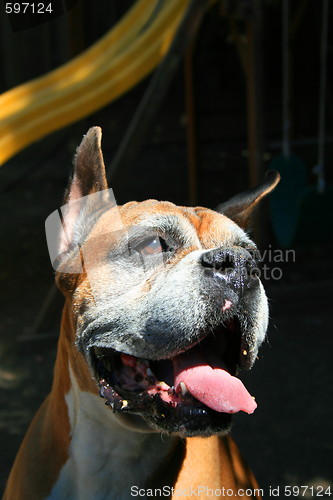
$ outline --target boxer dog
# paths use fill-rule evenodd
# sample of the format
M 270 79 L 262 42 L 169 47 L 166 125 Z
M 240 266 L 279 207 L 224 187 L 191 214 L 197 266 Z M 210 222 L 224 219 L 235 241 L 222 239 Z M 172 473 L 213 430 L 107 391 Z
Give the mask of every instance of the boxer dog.
M 278 173 L 270 172 L 259 186 L 221 205 L 218 212 L 201 207 L 191 208 L 153 200 L 128 203 L 120 207 L 108 202 L 108 190 L 101 148 L 101 130 L 96 126 L 88 131 L 77 151 L 74 163 L 74 171 L 65 199 L 68 204 L 61 221 L 62 229 L 57 246 L 56 282 L 66 298 L 63 314 L 52 389 L 33 420 L 14 463 L 3 500 L 127 500 L 136 496 L 182 498 L 224 496 L 259 498 L 258 485 L 229 435 L 232 415 L 240 411 L 252 413 L 257 404 L 237 376 L 238 369 L 251 369 L 266 333 L 268 318 L 267 299 L 258 275 L 255 245 L 245 231 L 253 210 L 261 199 L 273 189 L 279 180 Z

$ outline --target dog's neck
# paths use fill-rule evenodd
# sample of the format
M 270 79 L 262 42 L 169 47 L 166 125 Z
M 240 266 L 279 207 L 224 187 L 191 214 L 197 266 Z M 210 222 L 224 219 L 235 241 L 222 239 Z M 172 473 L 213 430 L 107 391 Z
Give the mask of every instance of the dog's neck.
M 162 438 L 159 433 L 153 433 L 135 432 L 125 428 L 116 421 L 110 409 L 104 405 L 103 401 L 97 396 L 88 392 L 81 391 L 71 369 L 71 389 L 65 397 L 68 406 L 71 434 L 69 457 L 62 470 L 58 481 L 50 498 L 59 498 L 58 492 L 67 492 L 69 498 L 79 498 L 83 500 L 93 498 L 104 499 L 126 499 L 130 498 L 131 487 L 146 488 L 157 469 L 175 447 L 175 439 L 169 438 Z M 110 464 L 113 464 L 110 472 Z
M 68 498 L 78 498 L 82 500 L 94 498 L 103 499 L 127 499 L 131 497 L 131 487 L 147 488 L 149 484 L 155 483 L 154 478 L 161 466 L 175 450 L 178 442 L 177 438 L 161 436 L 160 433 L 150 432 L 142 426 L 145 432 L 133 430 L 119 422 L 110 407 L 105 406 L 104 401 L 97 394 L 97 389 L 90 373 L 82 369 L 83 357 L 75 351 L 72 321 L 68 321 L 70 315 L 70 304 L 68 300 L 64 308 L 62 329 L 58 347 L 58 354 L 55 369 L 54 383 L 50 397 L 52 407 L 55 399 L 59 401 L 59 391 L 61 387 L 65 389 L 61 399 L 66 403 L 68 415 L 70 439 L 68 449 L 68 457 L 62 468 L 58 479 L 49 497 L 50 500 L 58 498 L 66 493 Z M 169 484 L 167 479 L 163 484 Z M 85 391 L 83 387 L 90 389 Z M 112 471 L 109 470 L 112 463 Z

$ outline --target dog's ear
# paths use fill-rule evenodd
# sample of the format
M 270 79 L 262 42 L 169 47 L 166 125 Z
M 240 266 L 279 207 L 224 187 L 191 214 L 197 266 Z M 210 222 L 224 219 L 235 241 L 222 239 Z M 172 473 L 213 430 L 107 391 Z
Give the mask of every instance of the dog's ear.
M 67 189 L 65 193 L 64 204 L 61 210 L 62 216 L 62 227 L 59 244 L 59 255 L 64 252 L 68 251 L 72 246 L 81 242 L 91 222 L 90 214 L 98 211 L 102 204 L 107 201 L 109 195 L 105 168 L 101 146 L 101 140 L 102 134 L 100 126 L 90 128 L 77 149 L 74 159 L 74 170 Z
M 262 199 L 274 189 L 280 180 L 280 175 L 277 171 L 271 170 L 266 173 L 264 180 L 257 186 L 245 192 L 239 194 L 233 197 L 228 201 L 219 205 L 216 210 L 231 219 L 241 227 L 244 228 L 248 227 L 254 210 Z
M 98 191 L 108 189 L 105 167 L 101 147 L 101 142 L 102 132 L 100 127 L 91 127 L 88 131 L 77 150 L 74 159 L 74 171 L 65 195 L 65 203 L 78 199 Z

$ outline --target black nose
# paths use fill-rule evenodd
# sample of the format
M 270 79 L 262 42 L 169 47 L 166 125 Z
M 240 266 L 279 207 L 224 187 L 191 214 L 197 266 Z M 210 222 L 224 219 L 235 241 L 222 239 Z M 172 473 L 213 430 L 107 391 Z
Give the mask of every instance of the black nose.
M 259 270 L 255 261 L 250 252 L 244 249 L 232 249 L 218 248 L 205 253 L 201 257 L 201 264 L 204 269 L 205 276 L 212 277 L 222 280 L 227 284 L 235 288 L 240 289 L 245 287 L 250 288 L 258 283 Z

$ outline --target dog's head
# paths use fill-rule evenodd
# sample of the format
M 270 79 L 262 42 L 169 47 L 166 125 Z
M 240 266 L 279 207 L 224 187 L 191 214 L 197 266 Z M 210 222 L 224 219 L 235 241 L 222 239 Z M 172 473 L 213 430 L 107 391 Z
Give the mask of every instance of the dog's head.
M 77 349 L 82 353 L 102 396 L 118 416 L 139 415 L 153 429 L 184 436 L 212 434 L 229 430 L 232 414 L 241 410 L 252 413 L 257 405 L 236 375 L 239 368 L 247 369 L 252 366 L 265 335 L 268 319 L 267 299 L 259 278 L 256 247 L 244 230 L 255 206 L 279 182 L 278 174 L 270 173 L 258 187 L 234 198 L 219 207 L 221 213 L 201 207 L 191 208 L 158 201 L 131 202 L 119 207 L 110 201 L 100 144 L 101 134 L 99 127 L 89 130 L 77 151 L 74 172 L 66 197 L 67 208 L 62 221 L 63 227 L 58 265 L 57 283 L 70 300 L 75 325 Z

